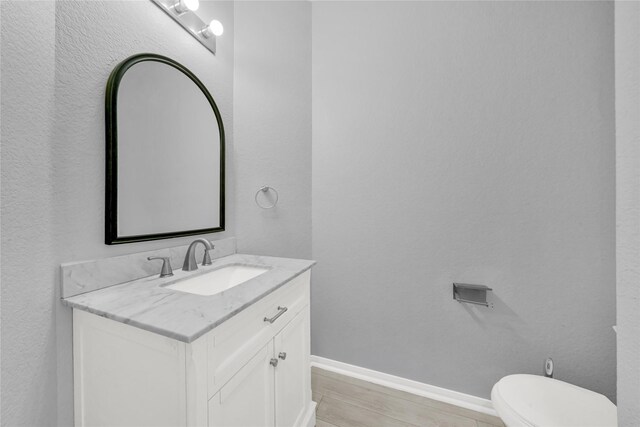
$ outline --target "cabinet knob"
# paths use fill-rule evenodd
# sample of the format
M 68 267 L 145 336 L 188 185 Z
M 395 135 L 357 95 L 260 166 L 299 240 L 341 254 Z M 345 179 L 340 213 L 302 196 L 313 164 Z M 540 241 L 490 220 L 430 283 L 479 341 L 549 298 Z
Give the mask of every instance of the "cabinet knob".
M 274 367 L 276 367 L 278 364 L 278 359 L 274 358 L 273 357 L 270 361 L 270 365 Z
M 287 356 L 287 353 L 285 352 L 280 352 L 278 356 L 280 359 L 285 360 Z

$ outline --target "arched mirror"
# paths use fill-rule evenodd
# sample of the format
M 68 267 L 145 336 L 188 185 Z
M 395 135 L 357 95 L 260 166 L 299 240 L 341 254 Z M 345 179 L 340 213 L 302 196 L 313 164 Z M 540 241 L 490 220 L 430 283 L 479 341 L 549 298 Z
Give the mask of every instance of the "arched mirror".
M 224 231 L 224 170 L 225 148 L 224 130 L 221 116 L 213 98 L 200 80 L 184 66 L 166 57 L 153 54 L 141 54 L 130 57 L 118 65 L 109 76 L 106 92 L 106 223 L 105 244 L 116 244 Z

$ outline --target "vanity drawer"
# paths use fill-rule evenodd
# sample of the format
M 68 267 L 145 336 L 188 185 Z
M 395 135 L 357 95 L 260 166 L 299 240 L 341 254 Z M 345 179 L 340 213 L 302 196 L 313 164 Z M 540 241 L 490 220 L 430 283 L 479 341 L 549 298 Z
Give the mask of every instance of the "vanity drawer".
M 212 331 L 207 337 L 208 379 L 208 397 L 211 397 L 237 372 L 300 311 L 309 304 L 310 271 L 306 271 L 270 295 L 259 301 Z M 273 322 L 265 321 L 265 318 L 274 320 Z

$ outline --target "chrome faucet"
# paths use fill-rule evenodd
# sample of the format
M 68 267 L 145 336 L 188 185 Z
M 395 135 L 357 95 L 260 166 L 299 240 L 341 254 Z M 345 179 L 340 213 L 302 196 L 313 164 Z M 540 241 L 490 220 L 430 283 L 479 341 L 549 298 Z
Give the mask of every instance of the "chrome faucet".
M 188 248 L 183 265 L 182 270 L 187 271 L 193 271 L 199 269 L 195 257 L 195 249 L 198 243 L 202 243 L 205 247 L 204 257 L 203 258 L 202 265 L 211 265 L 212 263 L 209 252 L 214 249 L 214 245 L 213 245 L 206 239 L 201 238 L 193 241 Z

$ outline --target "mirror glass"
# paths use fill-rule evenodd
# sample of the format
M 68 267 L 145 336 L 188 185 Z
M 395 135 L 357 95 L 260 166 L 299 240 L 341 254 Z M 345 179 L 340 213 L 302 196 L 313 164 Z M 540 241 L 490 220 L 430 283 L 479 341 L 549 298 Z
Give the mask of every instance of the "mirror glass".
M 186 68 L 172 60 L 154 55 L 138 55 L 125 61 L 113 71 L 107 90 L 107 244 L 157 239 L 219 231 L 224 230 L 224 133 L 220 115 L 213 99 L 202 83 Z

